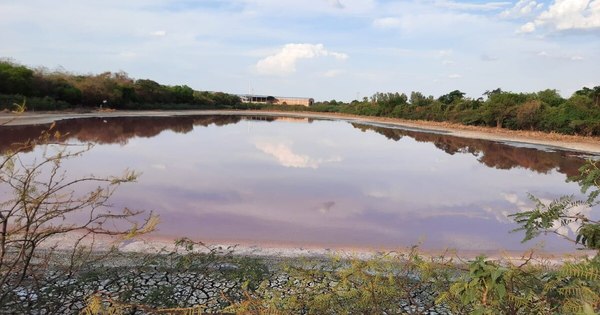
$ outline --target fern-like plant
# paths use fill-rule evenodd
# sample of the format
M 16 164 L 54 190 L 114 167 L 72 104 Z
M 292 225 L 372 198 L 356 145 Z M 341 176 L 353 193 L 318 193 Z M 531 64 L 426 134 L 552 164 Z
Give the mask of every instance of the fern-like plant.
M 13 103 L 13 105 L 15 109 L 13 112 L 18 113 L 22 113 L 26 111 L 27 110 L 26 103 L 26 98 L 24 98 L 22 103 L 21 104 L 15 103 Z

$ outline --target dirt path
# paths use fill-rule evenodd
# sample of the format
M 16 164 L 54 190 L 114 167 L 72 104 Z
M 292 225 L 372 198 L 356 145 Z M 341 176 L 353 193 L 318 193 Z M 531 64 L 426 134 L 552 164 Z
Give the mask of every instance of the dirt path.
M 47 124 L 56 121 L 66 119 L 96 117 L 130 117 L 134 116 L 149 117 L 183 116 L 202 115 L 243 115 L 247 116 L 258 115 L 279 116 L 341 120 L 391 125 L 399 127 L 419 129 L 425 131 L 442 132 L 449 135 L 461 137 L 498 141 L 515 142 L 553 147 L 596 154 L 600 154 L 600 138 L 596 137 L 573 136 L 554 133 L 548 133 L 532 131 L 517 131 L 485 127 L 468 126 L 444 122 L 418 121 L 390 118 L 349 115 L 338 113 L 296 112 L 270 111 L 254 111 L 246 110 L 242 111 L 224 110 L 181 110 L 179 111 L 105 111 L 101 112 L 97 111 L 85 113 L 63 112 L 26 113 L 20 114 L 0 113 L 0 124 L 13 125 Z

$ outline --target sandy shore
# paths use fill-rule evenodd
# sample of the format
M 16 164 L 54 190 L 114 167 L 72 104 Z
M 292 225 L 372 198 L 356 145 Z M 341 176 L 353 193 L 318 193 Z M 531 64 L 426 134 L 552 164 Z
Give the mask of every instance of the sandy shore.
M 223 253 L 230 251 L 233 255 L 240 256 L 261 258 L 268 262 L 274 263 L 288 259 L 329 259 L 334 258 L 367 260 L 385 255 L 392 257 L 407 257 L 410 253 L 417 254 L 425 259 L 451 258 L 458 262 L 464 262 L 472 260 L 481 255 L 506 264 L 521 264 L 531 258 L 530 264 L 559 265 L 569 261 L 577 261 L 584 258 L 592 258 L 597 253 L 593 251 L 585 251 L 549 252 L 533 247 L 529 250 L 518 251 L 496 250 L 479 251 L 475 250 L 441 249 L 436 250 L 416 248 L 414 252 L 411 247 L 384 248 L 342 247 L 327 247 L 315 245 L 300 246 L 288 244 L 245 242 L 202 241 L 209 247 L 195 246 L 195 252 L 208 252 L 208 247 Z M 100 252 L 106 251 L 114 246 L 124 253 L 163 254 L 176 251 L 175 238 L 147 235 L 123 242 L 111 240 L 101 236 L 95 238 L 94 249 Z M 67 251 L 71 250 L 78 233 L 58 237 L 58 249 Z M 83 245 L 91 246 L 84 241 Z
M 311 258 L 326 259 L 334 257 L 348 259 L 371 259 L 379 255 L 404 256 L 410 253 L 417 253 L 424 258 L 438 258 L 442 256 L 446 258 L 453 258 L 459 261 L 465 260 L 471 260 L 481 255 L 507 263 L 521 264 L 529 257 L 534 257 L 532 263 L 541 264 L 561 264 L 566 261 L 577 260 L 585 257 L 591 258 L 595 255 L 595 251 L 587 251 L 575 250 L 563 252 L 549 252 L 532 246 L 530 250 L 516 251 L 511 251 L 499 249 L 493 250 L 463 250 L 450 248 L 444 249 L 433 249 L 415 248 L 415 252 L 411 247 L 382 248 L 368 247 L 344 247 L 336 246 L 330 247 L 308 244 L 300 246 L 296 244 L 266 242 L 201 240 L 208 247 L 196 246 L 194 252 L 208 252 L 208 248 L 217 249 L 221 252 L 227 252 L 231 250 L 234 255 L 263 258 L 269 261 L 281 259 Z M 174 252 L 176 248 L 175 243 L 176 238 L 149 234 L 124 241 L 103 236 L 95 236 L 93 244 L 90 239 L 85 239 L 80 245 L 93 247 L 95 251 L 104 252 L 114 247 L 125 253 L 140 253 L 153 254 Z M 77 231 L 53 238 L 42 248 L 51 247 L 59 250 L 70 251 L 81 236 Z
M 427 132 L 438 132 L 453 136 L 504 142 L 508 142 L 538 145 L 595 154 L 600 154 L 600 138 L 596 137 L 573 136 L 554 133 L 548 133 L 532 131 L 517 131 L 486 127 L 468 126 L 444 122 L 418 121 L 390 118 L 349 115 L 336 113 L 265 111 L 199 110 L 183 110 L 179 111 L 95 111 L 86 113 L 64 112 L 22 113 L 24 114 L 0 113 L 0 124 L 9 125 L 24 125 L 45 124 L 64 119 L 99 117 L 157 117 L 180 116 L 209 115 L 238 115 L 251 116 L 260 115 L 343 120 L 347 121 L 390 125 L 395 127 L 415 129 Z

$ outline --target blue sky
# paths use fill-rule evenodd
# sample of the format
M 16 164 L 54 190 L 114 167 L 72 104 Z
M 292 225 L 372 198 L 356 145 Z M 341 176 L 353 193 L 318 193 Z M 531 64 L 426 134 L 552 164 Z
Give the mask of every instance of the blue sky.
M 45 66 L 51 70 L 61 68 L 77 73 L 97 73 L 105 71 L 125 71 L 135 78 L 149 78 L 164 84 L 186 84 L 195 89 L 243 93 L 314 97 L 317 101 L 334 99 L 348 101 L 381 92 L 404 92 L 417 91 L 437 96 L 458 88 L 472 97 L 479 97 L 484 91 L 500 87 L 504 90 L 530 92 L 548 88 L 558 89 L 565 97 L 583 86 L 600 85 L 600 0 L 497 1 L 415 0 L 398 1 L 380 0 L 316 0 L 294 1 L 270 0 L 127 0 L 60 0 L 0 0 L 0 56 L 31 66 Z

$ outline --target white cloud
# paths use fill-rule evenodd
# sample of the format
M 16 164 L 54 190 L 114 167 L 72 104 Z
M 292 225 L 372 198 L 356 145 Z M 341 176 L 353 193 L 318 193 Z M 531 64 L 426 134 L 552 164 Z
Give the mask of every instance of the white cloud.
M 344 72 L 343 70 L 337 69 L 333 69 L 326 71 L 323 73 L 322 74 L 323 77 L 332 78 L 338 76 Z
M 441 7 L 458 10 L 486 11 L 490 11 L 497 10 L 501 9 L 511 4 L 511 2 L 496 2 L 474 3 L 459 2 L 444 0 L 435 1 L 435 5 Z
M 536 55 L 543 58 L 558 60 L 578 61 L 582 61 L 586 59 L 582 56 L 576 53 L 561 52 L 559 53 L 549 53 L 546 51 L 541 51 L 536 54 Z
M 533 22 L 529 22 L 523 25 L 519 28 L 518 33 L 530 33 L 535 31 L 535 25 Z
M 543 3 L 539 3 L 534 0 L 519 0 L 513 7 L 504 11 L 500 15 L 501 17 L 509 19 L 514 19 L 518 18 L 529 17 L 535 14 L 540 11 L 544 7 Z
M 453 79 L 457 79 L 462 78 L 462 75 L 458 74 L 450 74 L 448 77 L 448 78 Z
M 125 58 L 133 58 L 137 56 L 137 53 L 130 51 L 127 51 L 119 53 L 119 56 Z
M 163 37 L 167 35 L 167 32 L 164 30 L 159 30 L 155 31 L 151 33 L 150 34 L 150 35 L 158 37 Z
M 481 60 L 486 61 L 494 61 L 498 60 L 498 57 L 496 56 L 486 54 L 482 54 L 484 55 L 481 55 Z
M 547 10 L 541 13 L 532 21 L 527 23 L 520 28 L 520 31 L 524 33 L 532 32 L 541 27 L 546 27 L 555 31 L 580 30 L 585 30 L 600 29 L 600 0 L 556 0 Z
M 453 51 L 451 50 L 439 50 L 437 53 L 438 57 L 443 58 L 441 57 L 446 57 L 452 55 Z
M 398 28 L 402 26 L 402 22 L 399 18 L 391 17 L 384 17 L 382 18 L 378 18 L 373 21 L 373 26 L 377 28 L 383 29 L 387 29 Z
M 300 168 L 310 168 L 317 169 L 322 163 L 338 162 L 342 160 L 338 156 L 327 159 L 316 159 L 309 156 L 308 155 L 298 154 L 292 151 L 290 145 L 283 143 L 257 142 L 255 145 L 257 149 L 275 158 L 279 163 L 281 165 L 285 167 Z
M 344 9 L 345 7 L 341 2 L 340 0 L 329 0 L 329 3 L 335 8 L 340 9 Z
M 234 3 L 242 4 L 245 10 L 253 14 L 262 15 L 268 17 L 274 14 L 278 16 L 295 17 L 299 15 L 332 14 L 335 15 L 361 15 L 372 10 L 378 3 L 373 0 L 319 0 L 297 1 L 265 0 L 235 0 Z M 223 2 L 228 2 L 225 0 L 220 0 Z
M 339 60 L 343 60 L 348 58 L 348 54 L 336 52 L 326 50 L 322 44 L 292 44 L 287 44 L 279 51 L 275 54 L 258 61 L 256 68 L 260 74 L 275 75 L 286 75 L 296 72 L 296 62 L 301 59 L 310 59 L 325 56 L 331 56 Z

